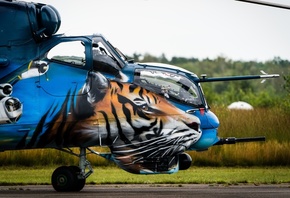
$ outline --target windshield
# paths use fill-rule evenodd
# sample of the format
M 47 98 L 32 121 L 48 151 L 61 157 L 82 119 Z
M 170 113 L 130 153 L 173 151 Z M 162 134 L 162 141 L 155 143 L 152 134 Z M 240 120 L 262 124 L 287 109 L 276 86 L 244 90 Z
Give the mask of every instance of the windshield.
M 143 69 L 137 69 L 135 75 L 134 82 L 139 85 L 147 89 L 156 93 L 164 95 L 167 98 L 178 102 L 190 104 L 190 105 L 195 107 L 199 107 L 203 106 L 198 87 L 191 81 L 183 76 L 169 72 L 153 70 Z
M 116 51 L 123 61 L 128 61 L 127 57 L 117 48 L 112 45 L 109 41 L 107 41 Z
M 102 72 L 118 77 L 119 74 L 122 67 L 122 63 L 114 50 L 109 45 L 108 47 L 108 43 L 104 41 L 101 37 L 95 37 L 93 40 L 92 48 L 93 66 L 93 70 Z

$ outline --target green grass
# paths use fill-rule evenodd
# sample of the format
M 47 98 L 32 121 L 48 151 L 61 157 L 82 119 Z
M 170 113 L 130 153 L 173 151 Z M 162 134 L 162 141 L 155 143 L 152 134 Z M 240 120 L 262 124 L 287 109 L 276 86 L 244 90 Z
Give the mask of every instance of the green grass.
M 185 171 L 180 171 L 177 173 L 169 175 L 137 175 L 126 172 L 118 168 L 112 167 L 95 167 L 94 172 L 87 180 L 87 184 L 221 184 L 236 185 L 241 183 L 246 184 L 253 184 L 257 185 L 262 184 L 273 184 L 290 183 L 290 169 L 287 167 L 270 167 L 262 168 L 258 167 L 252 168 L 247 168 L 233 167 L 229 168 L 221 167 L 223 168 L 201 167 L 192 167 Z M 38 167 L 34 168 L 22 167 L 7 167 L 0 167 L 0 185 L 5 185 L 46 184 L 50 184 L 50 178 L 52 173 L 56 167 Z

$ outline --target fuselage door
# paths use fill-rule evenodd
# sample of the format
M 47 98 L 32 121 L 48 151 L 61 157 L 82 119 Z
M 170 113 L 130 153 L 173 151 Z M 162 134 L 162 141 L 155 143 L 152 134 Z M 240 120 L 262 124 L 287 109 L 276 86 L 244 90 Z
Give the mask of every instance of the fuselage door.
M 85 83 L 88 71 L 85 66 L 86 66 L 86 51 L 84 43 L 81 41 L 70 41 L 60 43 L 51 49 L 47 54 L 46 65 L 40 66 L 38 70 L 39 72 L 39 78 L 40 86 L 47 94 L 58 97 L 60 96 L 63 97 L 69 95 L 75 95 L 82 87 Z

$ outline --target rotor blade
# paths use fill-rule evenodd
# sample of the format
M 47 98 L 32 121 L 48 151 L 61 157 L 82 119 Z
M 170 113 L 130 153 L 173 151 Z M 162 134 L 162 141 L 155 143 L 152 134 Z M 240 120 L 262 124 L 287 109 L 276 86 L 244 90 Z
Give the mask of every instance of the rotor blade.
M 273 7 L 285 9 L 290 9 L 290 6 L 283 5 L 274 3 L 267 2 L 263 1 L 247 0 L 237 0 L 235 1 L 239 1 L 243 2 L 256 4 L 268 6 Z

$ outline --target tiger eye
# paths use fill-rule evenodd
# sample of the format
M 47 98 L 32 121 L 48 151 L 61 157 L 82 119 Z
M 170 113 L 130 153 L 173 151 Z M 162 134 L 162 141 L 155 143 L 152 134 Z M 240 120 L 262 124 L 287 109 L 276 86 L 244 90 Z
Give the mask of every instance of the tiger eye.
M 147 105 L 143 105 L 142 108 L 144 110 L 148 110 L 148 106 Z

